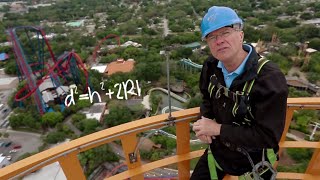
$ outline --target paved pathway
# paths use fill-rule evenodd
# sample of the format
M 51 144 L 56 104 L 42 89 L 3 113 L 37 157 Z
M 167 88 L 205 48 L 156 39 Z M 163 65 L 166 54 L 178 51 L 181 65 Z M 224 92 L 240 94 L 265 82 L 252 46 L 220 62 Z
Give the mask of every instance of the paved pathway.
M 305 141 L 305 140 L 295 135 L 288 132 L 286 135 L 286 137 L 293 139 L 297 141 Z

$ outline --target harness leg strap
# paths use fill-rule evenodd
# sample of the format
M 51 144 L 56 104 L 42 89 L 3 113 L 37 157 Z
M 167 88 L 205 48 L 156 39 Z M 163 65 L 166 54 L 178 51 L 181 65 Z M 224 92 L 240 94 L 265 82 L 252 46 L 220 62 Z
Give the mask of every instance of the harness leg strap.
M 217 168 L 222 171 L 222 169 L 218 164 L 215 159 L 211 151 L 210 146 L 208 148 L 208 152 L 207 156 L 208 160 L 208 166 L 210 174 L 210 179 L 213 180 L 218 180 L 218 177 L 216 168 Z

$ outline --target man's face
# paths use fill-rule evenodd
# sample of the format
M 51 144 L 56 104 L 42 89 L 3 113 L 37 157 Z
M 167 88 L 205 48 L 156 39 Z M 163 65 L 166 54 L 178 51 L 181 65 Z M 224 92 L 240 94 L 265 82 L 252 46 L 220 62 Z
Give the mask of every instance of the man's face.
M 243 38 L 243 32 L 230 27 L 224 27 L 210 33 L 206 38 L 207 43 L 213 56 L 224 63 L 232 62 L 235 56 L 239 53 L 242 48 Z

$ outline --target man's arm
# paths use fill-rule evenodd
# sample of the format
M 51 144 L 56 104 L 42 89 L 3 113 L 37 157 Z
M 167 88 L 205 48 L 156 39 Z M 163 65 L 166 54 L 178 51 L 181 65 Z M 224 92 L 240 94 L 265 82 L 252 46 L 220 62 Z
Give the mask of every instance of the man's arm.
M 208 67 L 207 62 L 205 62 L 201 71 L 200 79 L 199 84 L 200 91 L 202 94 L 202 102 L 200 106 L 200 115 L 199 117 L 203 116 L 208 118 L 213 119 L 214 117 L 212 106 L 212 101 L 211 103 L 210 96 L 208 90 L 209 81 L 210 75 L 208 72 Z

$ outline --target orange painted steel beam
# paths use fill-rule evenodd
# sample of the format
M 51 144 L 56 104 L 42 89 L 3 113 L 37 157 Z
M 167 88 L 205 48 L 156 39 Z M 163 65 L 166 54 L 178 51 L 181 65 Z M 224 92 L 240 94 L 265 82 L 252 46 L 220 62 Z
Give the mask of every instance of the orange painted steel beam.
M 157 123 L 165 122 L 167 118 L 167 114 L 162 114 L 164 115 L 160 115 L 146 118 L 124 124 L 103 130 L 86 136 L 82 137 L 61 145 L 54 147 L 22 160 L 14 163 L 4 168 L 0 168 L 0 179 L 8 179 L 33 168 L 32 171 L 39 169 L 47 165 L 58 161 L 59 157 L 63 156 L 74 151 L 81 152 L 85 151 L 116 140 L 121 139 L 124 135 L 117 136 L 124 133 L 130 131 L 137 130 L 135 133 L 141 132 L 152 129 L 157 128 L 162 126 Z M 199 107 L 175 112 L 171 114 L 178 119 L 187 117 L 199 115 Z M 153 127 L 145 128 L 147 126 L 151 126 Z
M 163 123 L 167 119 L 167 115 L 165 114 L 163 115 L 155 116 L 120 125 L 115 127 L 109 128 L 72 141 L 66 144 L 63 144 L 30 157 L 10 165 L 4 168 L 0 169 L 0 179 L 8 179 L 17 175 L 27 170 L 29 170 L 35 166 L 36 167 L 31 171 L 36 170 L 44 166 L 60 160 L 63 156 L 68 156 L 76 151 L 79 152 L 85 151 L 109 142 L 120 139 L 126 136 L 125 132 L 135 132 L 131 134 L 134 134 L 159 127 L 163 127 Z M 292 110 L 297 109 L 319 109 L 320 102 L 320 98 L 288 98 L 288 109 Z M 186 110 L 174 112 L 171 114 L 177 119 L 179 119 L 187 117 L 197 116 L 199 113 L 199 108 L 194 108 Z M 288 143 L 283 143 L 284 141 L 280 143 L 284 146 L 298 146 Z M 134 170 L 141 169 L 141 167 L 145 167 L 145 165 L 132 169 Z M 196 118 L 194 117 L 186 121 L 196 120 Z M 314 148 L 318 148 L 313 145 L 307 144 L 307 146 L 311 146 Z M 170 164 L 181 161 L 173 161 L 168 163 Z M 287 119 L 293 119 L 288 116 Z M 320 164 L 315 160 L 316 164 Z M 146 171 L 144 171 L 139 173 L 141 174 Z
M 172 164 L 177 163 L 188 160 L 196 158 L 201 156 L 204 152 L 204 150 L 199 150 L 191 152 L 185 154 L 177 155 L 163 159 L 145 164 L 141 166 L 134 169 L 131 169 L 129 170 L 113 176 L 109 178 L 106 179 L 108 180 L 113 180 L 126 179 L 139 174 L 161 167 L 163 167 Z
M 287 107 L 286 109 L 286 113 L 285 126 L 280 140 L 279 144 L 282 144 L 286 139 L 286 135 L 289 129 L 292 119 L 294 110 Z M 279 151 L 278 155 L 279 154 L 280 156 L 283 150 L 280 146 Z M 277 165 L 277 161 L 275 165 L 276 167 Z
M 129 154 L 134 153 L 135 149 L 137 145 L 137 141 L 136 134 L 130 134 L 128 135 L 127 135 L 121 139 L 122 146 L 123 148 L 123 152 L 125 156 L 127 167 L 128 165 L 128 169 L 133 169 L 141 166 L 141 162 L 139 152 L 138 150 L 136 155 L 135 153 L 136 161 L 131 163 Z M 131 178 L 129 179 L 136 180 L 143 180 L 144 178 L 143 174 L 138 174 L 140 175 L 131 176 Z
M 280 142 L 284 142 L 286 138 L 286 135 L 289 129 L 292 119 L 294 110 L 289 108 L 287 108 L 286 113 L 285 125 L 284 130 L 281 137 Z
M 185 154 L 190 152 L 190 127 L 189 122 L 183 121 L 185 122 L 180 122 L 176 123 L 176 127 L 177 141 L 176 139 L 177 145 L 177 155 L 180 155 Z M 190 179 L 190 160 L 186 160 L 178 163 L 178 174 L 179 180 Z
M 320 105 L 320 98 L 316 97 L 305 97 L 301 98 L 288 98 L 287 100 L 287 104 L 288 106 L 293 105 L 300 105 L 298 104 L 305 105 Z
M 62 168 L 65 175 L 67 179 L 85 180 L 86 180 L 84 173 L 78 158 L 77 156 L 78 152 L 72 152 L 74 153 L 67 155 L 69 156 L 64 156 L 60 158 L 59 162 L 61 167 Z
M 320 149 L 320 142 L 303 141 L 286 141 L 284 142 L 279 144 L 280 147 L 285 148 L 311 148 Z
M 304 179 L 306 175 L 307 174 L 300 173 L 296 173 L 282 172 L 278 172 L 277 177 L 277 179 Z
M 319 148 L 315 150 L 312 157 L 306 170 L 306 173 L 309 174 L 320 176 L 320 148 Z M 320 142 L 319 143 L 320 145 Z
M 307 180 L 316 180 L 320 179 L 320 176 L 316 175 L 300 173 L 286 172 L 278 172 L 276 179 L 297 179 L 302 180 L 300 179 Z

